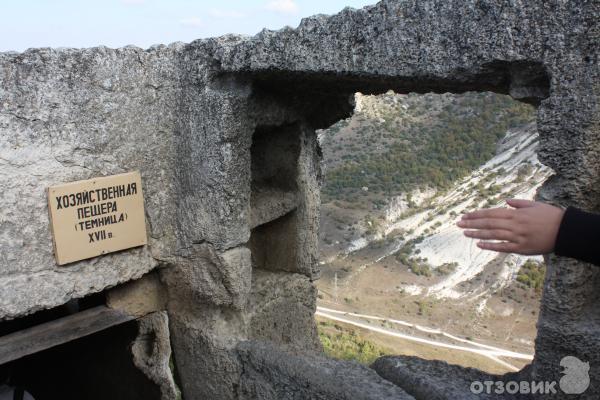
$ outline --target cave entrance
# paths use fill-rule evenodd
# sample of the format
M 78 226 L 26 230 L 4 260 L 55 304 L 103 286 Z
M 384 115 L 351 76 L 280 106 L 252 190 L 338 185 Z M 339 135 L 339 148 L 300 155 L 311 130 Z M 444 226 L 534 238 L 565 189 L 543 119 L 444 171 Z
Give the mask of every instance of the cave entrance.
M 476 209 L 503 206 L 506 198 L 533 198 L 538 188 L 551 174 L 551 170 L 539 163 L 536 152 L 538 143 L 535 107 L 492 92 L 468 92 L 461 94 L 398 94 L 391 91 L 377 96 L 355 95 L 355 110 L 351 116 L 318 133 L 324 159 L 320 237 L 321 279 L 316 283 L 319 289 L 317 318 L 322 342 L 331 355 L 369 363 L 382 354 L 406 354 L 439 359 L 496 373 L 518 370 L 530 362 L 529 355 L 533 354 L 545 267 L 541 257 L 523 257 L 482 251 L 454 225 L 462 213 Z M 451 350 L 443 344 L 478 349 L 493 345 L 522 355 L 496 362 L 475 352 Z M 401 339 L 396 334 L 432 341 L 439 345 Z
M 130 316 L 104 306 L 104 296 L 100 294 L 73 301 L 63 306 L 38 312 L 29 316 L 0 323 L 0 386 L 5 385 L 22 388 L 37 400 L 71 399 L 75 400 L 116 399 L 161 399 L 160 388 L 150 380 L 134 365 L 131 346 L 138 333 L 138 322 Z

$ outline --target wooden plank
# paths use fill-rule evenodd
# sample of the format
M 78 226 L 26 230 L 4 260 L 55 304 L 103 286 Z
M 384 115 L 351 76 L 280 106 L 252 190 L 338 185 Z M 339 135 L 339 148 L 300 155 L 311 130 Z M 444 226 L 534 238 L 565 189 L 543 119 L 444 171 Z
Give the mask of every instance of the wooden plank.
M 38 325 L 0 337 L 0 365 L 74 340 L 132 320 L 134 317 L 117 310 L 111 309 L 105 306 L 100 306 L 86 310 L 52 321 Z

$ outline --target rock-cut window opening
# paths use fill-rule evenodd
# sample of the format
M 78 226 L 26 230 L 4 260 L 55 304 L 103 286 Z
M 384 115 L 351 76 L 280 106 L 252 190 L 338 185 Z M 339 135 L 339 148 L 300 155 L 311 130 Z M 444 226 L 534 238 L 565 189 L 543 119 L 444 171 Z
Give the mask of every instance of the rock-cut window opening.
M 252 139 L 251 157 L 251 236 L 249 244 L 252 254 L 254 268 L 272 270 L 294 271 L 296 263 L 296 225 L 297 221 L 296 210 L 298 203 L 298 186 L 296 181 L 298 173 L 298 159 L 300 152 L 300 138 L 298 125 L 292 125 L 257 127 Z
M 533 354 L 545 267 L 542 257 L 526 257 L 482 251 L 454 225 L 461 214 L 474 209 L 505 206 L 504 200 L 511 197 L 533 199 L 537 190 L 552 172 L 537 159 L 538 138 L 535 107 L 512 99 L 508 96 L 487 92 L 402 94 L 390 91 L 379 95 L 356 94 L 354 114 L 317 133 L 323 153 L 323 184 L 321 198 L 320 251 L 321 279 L 316 282 L 319 289 L 317 319 L 321 339 L 327 352 L 335 357 L 354 358 L 368 364 L 382 354 L 406 354 L 441 359 L 453 363 L 499 373 L 520 369 L 531 361 L 526 356 Z M 480 352 L 449 349 L 446 344 L 482 350 L 478 343 L 513 351 L 524 356 L 494 362 Z M 399 334 L 431 341 L 427 343 L 397 338 Z

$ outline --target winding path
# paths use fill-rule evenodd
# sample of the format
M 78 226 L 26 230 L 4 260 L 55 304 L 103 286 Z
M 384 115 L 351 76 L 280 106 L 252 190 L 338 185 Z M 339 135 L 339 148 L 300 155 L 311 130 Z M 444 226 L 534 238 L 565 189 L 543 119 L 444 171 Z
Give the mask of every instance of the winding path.
M 324 318 L 348 324 L 382 334 L 429 345 L 453 350 L 471 352 L 488 358 L 514 371 L 518 371 L 520 369 L 498 358 L 499 357 L 506 357 L 531 361 L 534 356 L 480 343 L 471 340 L 460 338 L 445 332 L 439 329 L 426 327 L 399 320 L 363 314 L 341 311 L 318 306 L 315 314 Z M 376 326 L 369 321 L 359 322 L 349 318 L 353 317 L 370 320 L 383 321 L 412 328 L 425 333 L 439 335 L 464 344 L 466 345 L 459 345 L 428 339 L 383 328 Z

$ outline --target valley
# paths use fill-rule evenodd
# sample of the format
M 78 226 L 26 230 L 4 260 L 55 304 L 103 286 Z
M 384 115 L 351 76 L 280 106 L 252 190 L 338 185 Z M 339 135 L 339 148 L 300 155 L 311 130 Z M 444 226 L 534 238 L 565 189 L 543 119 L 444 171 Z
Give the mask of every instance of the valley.
M 388 93 L 381 96 L 357 96 L 357 112 L 332 134 L 322 133 L 325 170 L 325 182 L 321 228 L 321 278 L 318 282 L 320 309 L 334 310 L 339 316 L 356 322 L 356 317 L 338 312 L 376 316 L 386 321 L 397 320 L 428 328 L 429 332 L 411 332 L 412 328 L 396 324 L 389 327 L 394 332 L 426 339 L 438 330 L 458 338 L 532 356 L 545 266 L 541 257 L 527 257 L 482 251 L 455 226 L 462 213 L 476 209 L 505 206 L 506 198 L 533 199 L 538 188 L 553 172 L 537 160 L 538 137 L 532 108 L 494 94 L 436 95 L 415 96 Z M 419 158 L 406 164 L 414 169 L 404 179 L 382 186 L 379 181 L 393 182 L 395 175 L 403 175 L 401 170 L 387 172 L 389 176 L 379 176 L 340 186 L 336 171 L 368 171 L 374 160 L 403 160 L 403 155 L 386 153 L 410 151 L 427 159 L 419 164 Z M 477 140 L 481 146 L 479 158 L 460 159 L 430 151 L 444 134 L 444 141 L 474 147 L 468 140 Z M 514 370 L 527 363 L 522 358 L 494 360 L 485 357 L 483 362 L 460 361 L 462 365 L 479 367 L 493 372 Z M 392 335 L 378 334 L 377 341 L 394 353 L 409 354 L 415 344 Z M 448 113 L 464 117 L 471 126 L 485 127 L 485 134 L 462 137 L 462 131 L 451 128 L 457 123 Z M 469 352 L 453 349 L 454 341 L 442 336 L 441 342 L 448 344 L 437 358 L 456 361 L 456 351 Z M 412 143 L 406 141 L 413 128 L 408 122 L 421 124 L 421 136 Z M 357 147 L 368 153 L 353 159 L 343 149 Z M 489 125 L 489 117 L 504 130 L 500 133 Z M 318 317 L 332 320 L 332 312 L 321 311 Z M 346 329 L 366 329 L 346 321 Z M 394 141 L 404 141 L 404 149 L 398 149 Z M 337 187 L 327 189 L 332 176 Z M 452 172 L 444 171 L 443 163 L 448 164 Z M 494 146 L 483 145 L 492 139 Z M 350 139 L 361 144 L 349 144 Z

